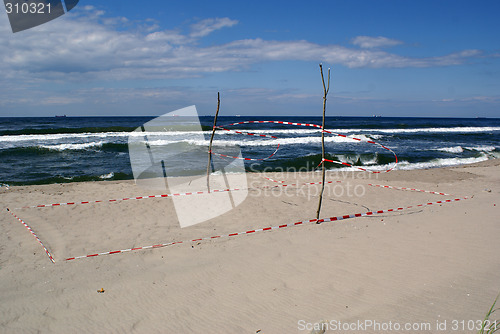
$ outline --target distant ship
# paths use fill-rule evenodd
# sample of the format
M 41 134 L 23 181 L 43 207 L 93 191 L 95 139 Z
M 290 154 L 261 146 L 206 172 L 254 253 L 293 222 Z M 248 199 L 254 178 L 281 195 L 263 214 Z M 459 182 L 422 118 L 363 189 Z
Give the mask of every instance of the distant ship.
M 68 116 L 65 115 L 55 115 L 56 118 L 64 118 Z

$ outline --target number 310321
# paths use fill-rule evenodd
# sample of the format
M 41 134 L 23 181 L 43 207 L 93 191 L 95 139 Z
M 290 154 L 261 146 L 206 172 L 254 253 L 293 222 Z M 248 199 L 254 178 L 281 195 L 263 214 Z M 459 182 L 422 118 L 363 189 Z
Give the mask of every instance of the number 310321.
M 25 2 L 21 4 L 17 3 L 13 4 L 14 3 L 5 3 L 6 10 L 7 14 L 51 14 L 51 4 L 42 2 L 38 3 L 27 3 Z

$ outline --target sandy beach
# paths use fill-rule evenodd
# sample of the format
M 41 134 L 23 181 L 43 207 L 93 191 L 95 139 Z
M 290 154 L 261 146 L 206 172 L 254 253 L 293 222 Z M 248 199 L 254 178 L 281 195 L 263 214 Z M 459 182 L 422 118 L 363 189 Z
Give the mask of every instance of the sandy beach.
M 329 173 L 320 217 L 339 219 L 318 224 L 309 222 L 315 217 L 320 186 L 314 183 L 320 180 L 319 173 L 282 173 L 248 174 L 248 195 L 242 204 L 230 211 L 197 225 L 180 228 L 171 197 L 107 201 L 146 195 L 162 195 L 162 191 L 140 188 L 131 181 L 89 182 L 0 188 L 0 282 L 0 333 L 310 333 L 315 324 L 325 320 L 329 325 L 370 321 L 381 324 L 419 324 L 427 333 L 469 332 L 466 322 L 482 320 L 500 290 L 500 159 L 465 166 L 373 174 L 359 172 Z M 53 264 L 35 238 L 13 214 L 30 226 L 54 258 Z M 22 208 L 41 204 L 92 201 L 104 202 L 32 208 Z M 180 242 L 174 245 L 85 257 L 89 255 Z M 239 235 L 228 235 L 298 222 L 302 224 Z M 372 326 L 351 332 L 382 333 Z M 331 327 L 325 333 L 347 332 Z M 272 182 L 264 176 L 281 182 Z

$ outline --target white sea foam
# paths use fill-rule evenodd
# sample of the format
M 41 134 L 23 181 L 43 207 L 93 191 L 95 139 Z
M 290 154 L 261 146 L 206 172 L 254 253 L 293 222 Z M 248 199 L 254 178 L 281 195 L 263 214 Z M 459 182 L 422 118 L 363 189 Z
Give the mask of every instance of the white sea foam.
M 58 141 L 66 139 L 120 138 L 137 137 L 142 138 L 146 137 L 167 136 L 176 136 L 180 138 L 203 134 L 210 134 L 211 131 L 165 131 L 161 132 L 113 132 L 91 133 L 74 133 L 52 134 L 14 135 L 8 135 L 0 136 L 0 142 L 47 141 Z M 374 139 L 379 139 L 385 134 L 412 133 L 475 133 L 500 131 L 500 127 L 460 127 L 444 128 L 424 128 L 402 129 L 326 129 L 330 132 L 344 134 L 362 133 L 369 136 Z M 237 131 L 249 132 L 257 134 L 282 135 L 289 136 L 296 135 L 316 135 L 320 134 L 320 130 L 316 129 L 257 129 L 239 130 Z M 220 130 L 215 133 L 219 136 L 238 135 L 231 131 L 226 131 Z
M 462 153 L 464 151 L 462 147 L 460 146 L 454 146 L 452 147 L 445 147 L 433 149 L 431 150 L 438 151 L 439 151 L 451 153 Z
M 496 152 L 488 152 L 488 155 L 493 158 L 496 159 L 500 159 L 500 152 L 498 151 L 494 151 Z
M 494 146 L 488 146 L 482 145 L 484 146 L 467 147 L 466 148 L 466 149 L 471 150 L 479 151 L 484 152 L 491 152 L 496 150 L 496 147 Z
M 65 140 L 84 139 L 101 139 L 113 137 L 127 137 L 131 133 L 125 132 L 109 132 L 105 133 L 67 133 L 63 134 L 29 135 L 10 135 L 0 136 L 0 142 L 16 142 L 39 141 L 49 142 Z
M 367 158 L 361 157 L 361 162 L 365 165 L 371 166 L 372 165 L 376 165 L 377 161 L 377 154 L 376 154 L 370 158 Z
M 68 150 L 83 150 L 96 147 L 102 147 L 103 143 L 104 142 L 100 141 L 98 142 L 83 143 L 73 144 L 68 144 L 46 145 L 36 145 L 39 147 L 51 150 L 61 151 Z
M 214 140 L 212 145 L 221 146 L 272 146 L 283 145 L 308 144 L 321 143 L 321 136 L 316 137 L 304 137 L 282 138 L 275 139 L 263 138 L 258 137 L 252 140 Z M 191 140 L 187 139 L 183 140 L 170 140 L 158 139 L 156 140 L 149 140 L 148 144 L 152 146 L 160 146 L 181 143 L 186 143 L 198 146 L 208 146 L 209 142 L 208 140 Z M 325 142 L 330 143 L 354 143 L 359 142 L 352 138 L 357 138 L 364 142 L 372 139 L 363 135 L 354 135 L 352 136 L 343 137 L 335 136 L 325 136 Z
M 445 147 L 432 149 L 432 150 L 453 153 L 460 153 L 464 152 L 464 150 L 474 151 L 485 152 L 492 152 L 496 150 L 496 146 L 490 146 L 482 145 L 484 146 L 465 147 L 459 146 Z
M 354 164 L 358 162 L 359 159 L 362 162 L 363 166 L 373 166 L 373 168 L 377 168 L 377 155 L 375 152 L 375 154 L 367 156 L 363 156 L 358 154 L 335 154 L 334 157 L 338 159 L 339 159 L 340 162 L 345 162 L 350 164 Z
M 487 155 L 483 154 L 482 156 L 474 158 L 460 158 L 434 159 L 430 161 L 426 162 L 411 163 L 407 161 L 400 161 L 394 170 L 409 170 L 422 169 L 463 165 L 475 163 L 485 161 L 489 159 Z M 374 165 L 366 167 L 367 170 L 372 171 L 382 171 L 394 167 L 394 163 L 391 163 L 383 165 Z M 354 171 L 358 171 L 358 169 L 354 167 L 342 167 L 341 170 Z M 339 168 L 336 168 L 332 170 L 339 170 Z
M 397 133 L 474 133 L 487 132 L 500 131 L 500 127 L 454 127 L 446 128 L 440 127 L 442 128 L 424 128 L 402 129 L 340 129 L 337 131 L 350 132 L 377 132 L 394 134 Z
M 110 172 L 112 173 L 101 175 L 98 177 L 101 179 L 110 179 L 114 177 L 114 172 Z
M 426 162 L 414 163 L 410 163 L 406 161 L 402 161 L 398 164 L 397 169 L 403 170 L 420 169 L 452 166 L 468 164 L 480 162 L 488 160 L 488 158 L 486 155 L 482 155 L 482 156 L 474 158 L 475 157 L 467 158 L 458 158 L 434 159 L 430 161 Z
M 398 128 L 384 129 L 377 128 L 371 129 L 354 128 L 338 129 L 333 129 L 327 128 L 326 130 L 336 133 L 350 133 L 354 132 L 359 133 L 386 133 L 390 134 L 403 133 L 475 133 L 500 131 L 500 127 L 452 127 L 448 128 L 442 127 L 437 127 L 435 128 L 420 128 L 402 129 Z M 283 129 L 275 130 L 277 129 L 263 130 L 260 129 L 256 130 L 247 130 L 254 133 L 270 133 L 268 134 L 281 133 L 289 134 L 298 133 L 308 133 L 321 132 L 317 129 Z

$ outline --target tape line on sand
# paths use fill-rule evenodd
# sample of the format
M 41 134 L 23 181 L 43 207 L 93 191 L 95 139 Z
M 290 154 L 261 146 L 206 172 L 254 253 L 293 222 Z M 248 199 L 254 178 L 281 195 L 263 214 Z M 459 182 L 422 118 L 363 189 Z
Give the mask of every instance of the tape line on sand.
M 20 222 L 22 223 L 35 238 L 41 246 L 42 246 L 50 260 L 54 263 L 55 263 L 55 261 L 53 257 L 49 251 L 37 235 L 32 229 L 29 225 L 20 218 L 9 209 L 7 207 L 7 211 Z
M 280 225 L 233 233 L 200 238 L 183 241 L 171 242 L 125 249 L 91 254 L 67 258 L 64 261 L 69 261 L 86 258 L 123 253 L 134 251 L 144 250 L 158 248 L 179 244 L 217 239 L 252 234 L 260 232 L 275 230 L 312 223 L 319 223 L 339 221 L 354 218 L 377 215 L 378 214 L 394 212 L 415 208 L 455 202 L 468 199 L 468 197 L 462 197 L 464 198 L 459 198 L 436 201 L 437 202 L 429 202 L 417 205 L 411 206 L 393 208 L 382 210 L 366 212 L 319 219 L 320 220 L 314 219 L 287 224 Z
M 209 191 L 200 191 L 196 192 L 176 193 L 168 194 L 150 195 L 103 200 L 93 200 L 76 202 L 64 202 L 18 207 L 13 210 L 36 208 L 59 207 L 57 206 L 78 205 L 87 204 L 106 203 L 133 200 L 141 200 L 157 198 L 164 198 L 180 196 L 187 196 L 194 195 L 209 194 Z M 450 194 L 405 187 L 398 187 L 385 185 L 367 184 L 370 186 L 391 189 L 413 191 L 418 192 L 422 192 L 439 195 L 450 196 Z M 310 185 L 319 185 L 323 183 L 321 182 L 294 183 L 288 184 L 281 183 L 285 181 L 277 181 L 267 177 L 262 177 L 272 182 L 280 183 L 273 187 L 284 187 Z M 250 190 L 253 188 L 236 188 L 232 189 L 221 189 L 211 190 L 210 193 L 227 192 L 243 190 Z M 328 181 L 324 184 L 341 183 L 343 181 Z

